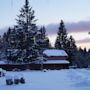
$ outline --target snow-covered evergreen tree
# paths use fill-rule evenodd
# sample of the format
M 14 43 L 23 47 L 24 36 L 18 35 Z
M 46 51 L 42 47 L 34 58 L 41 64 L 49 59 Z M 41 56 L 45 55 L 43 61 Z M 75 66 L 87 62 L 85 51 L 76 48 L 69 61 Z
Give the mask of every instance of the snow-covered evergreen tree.
M 66 52 L 67 52 L 69 56 L 68 59 L 72 65 L 74 57 L 74 56 L 77 50 L 76 42 L 75 41 L 73 37 L 71 35 L 68 39 L 66 46 L 67 46 Z
M 21 8 L 20 13 L 20 15 L 18 15 L 17 24 L 18 22 L 18 27 L 23 29 L 22 30 L 22 31 L 25 35 L 25 42 L 28 48 L 29 45 L 33 46 L 31 45 L 33 45 L 35 41 L 34 42 L 35 38 L 34 40 L 35 36 L 36 32 L 37 32 L 37 28 L 35 22 L 36 20 L 34 14 L 34 10 L 31 9 L 33 8 L 29 6 L 29 4 L 28 0 L 25 0 L 25 4 L 23 8 Z
M 46 30 L 44 26 L 39 29 L 41 30 L 38 30 L 38 31 L 35 38 L 36 42 L 38 46 L 38 48 L 41 52 L 46 49 L 50 48 L 50 45 L 49 40 L 46 34 Z
M 4 44 L 3 39 L 1 35 L 0 37 L 0 60 L 4 60 L 5 58 L 5 48 L 4 46 L 5 42 Z
M 80 68 L 87 68 L 90 64 L 90 60 L 88 59 L 89 55 L 88 57 L 88 52 L 87 51 L 82 49 L 83 48 L 79 48 L 76 52 L 77 53 L 73 53 L 75 54 L 74 57 L 74 63 Z
M 34 10 L 31 9 L 33 8 L 29 6 L 29 4 L 28 0 L 25 0 L 25 4 L 23 8 L 21 8 L 20 13 L 20 15 L 18 15 L 18 19 L 16 19 L 17 21 L 17 25 L 13 27 L 15 28 L 11 29 L 13 30 L 9 29 L 7 33 L 8 33 L 10 34 L 5 34 L 4 36 L 6 39 L 7 45 L 8 43 L 7 47 L 8 45 L 7 50 L 7 56 L 8 60 L 15 62 L 23 62 L 27 63 L 29 62 L 33 63 L 37 61 L 34 60 L 38 60 L 36 58 L 40 55 L 39 52 L 35 39 L 35 37 L 37 33 L 37 27 L 35 23 L 36 20 L 34 14 Z

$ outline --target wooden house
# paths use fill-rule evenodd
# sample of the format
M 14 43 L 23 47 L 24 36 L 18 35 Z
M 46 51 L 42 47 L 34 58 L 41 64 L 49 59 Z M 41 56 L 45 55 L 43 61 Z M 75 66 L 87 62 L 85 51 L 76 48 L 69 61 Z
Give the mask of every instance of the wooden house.
M 51 49 L 47 49 L 49 50 L 45 50 L 43 53 L 47 59 L 47 61 L 43 63 L 43 68 L 46 69 L 50 69 L 52 70 L 57 69 L 55 70 L 64 69 L 68 69 L 69 67 L 69 61 L 66 60 L 68 56 L 66 52 L 63 50 Z
M 46 49 L 48 50 L 44 50 L 43 53 L 45 56 L 45 58 L 48 60 L 41 62 L 43 63 L 29 64 L 23 64 L 25 63 L 21 64 L 5 64 L 5 63 L 1 61 L 0 64 L 0 68 L 4 69 L 8 71 L 14 70 L 17 69 L 22 70 L 26 70 L 27 68 L 31 70 L 38 70 L 45 69 L 50 70 L 48 69 L 53 70 L 68 69 L 69 67 L 69 61 L 66 60 L 68 56 L 66 52 L 64 50 L 50 49 Z

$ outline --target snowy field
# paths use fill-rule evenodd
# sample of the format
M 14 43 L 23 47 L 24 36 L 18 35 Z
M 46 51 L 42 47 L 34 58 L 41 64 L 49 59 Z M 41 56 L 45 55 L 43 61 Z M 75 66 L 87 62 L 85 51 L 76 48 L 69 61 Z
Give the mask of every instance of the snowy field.
M 82 69 L 70 69 L 68 70 L 51 70 L 51 71 L 49 70 L 45 72 L 41 71 L 30 71 L 14 72 L 7 72 L 7 75 L 13 75 L 11 76 L 19 75 L 23 74 L 26 80 L 26 83 L 25 84 L 21 84 L 15 85 L 16 84 L 10 85 L 6 85 L 6 81 L 5 83 L 6 78 L 4 77 L 0 77 L 0 90 L 90 90 L 90 70 Z

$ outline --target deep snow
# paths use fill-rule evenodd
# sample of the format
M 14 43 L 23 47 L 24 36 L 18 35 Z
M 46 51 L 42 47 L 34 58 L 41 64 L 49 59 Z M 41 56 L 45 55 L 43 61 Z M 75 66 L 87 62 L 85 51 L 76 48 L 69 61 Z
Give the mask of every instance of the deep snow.
M 67 70 L 49 70 L 45 72 L 41 71 L 31 71 L 27 70 L 29 71 L 13 72 L 7 72 L 6 75 L 12 75 L 12 77 L 15 77 L 17 75 L 22 75 L 24 76 L 26 80 L 26 84 L 12 85 L 10 86 L 6 85 L 5 80 L 7 79 L 4 77 L 0 77 L 0 90 L 90 90 L 90 70 L 88 69 L 89 70 L 85 69 L 69 69 Z

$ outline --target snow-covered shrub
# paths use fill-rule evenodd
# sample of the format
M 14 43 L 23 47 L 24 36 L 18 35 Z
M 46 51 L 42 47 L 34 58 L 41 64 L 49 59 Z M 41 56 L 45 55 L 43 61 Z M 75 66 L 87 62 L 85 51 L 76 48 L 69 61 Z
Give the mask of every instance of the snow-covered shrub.
M 43 69 L 43 72 L 46 72 L 47 70 L 48 69 Z
M 6 72 L 6 71 L 1 68 L 0 69 L 0 77 L 5 76 Z
M 19 80 L 20 82 L 19 77 L 18 75 L 17 75 L 15 76 L 14 77 L 14 84 L 19 84 Z
M 25 82 L 25 81 L 24 77 L 21 77 L 20 79 L 20 83 L 24 84 Z
M 12 76 L 6 76 L 6 85 L 12 85 L 13 84 L 13 80 Z
M 16 68 L 14 68 L 13 71 L 20 71 L 20 69 Z
M 68 69 L 76 69 L 77 67 L 77 65 L 73 65 L 68 67 L 70 68 Z
M 24 84 L 25 82 L 25 80 L 22 74 L 21 75 L 19 74 L 20 75 L 15 75 L 14 78 L 14 84 L 20 84 L 18 83 Z
M 21 75 L 23 74 L 19 75 L 19 80 L 21 84 L 24 84 L 25 83 L 25 79 L 23 75 Z

